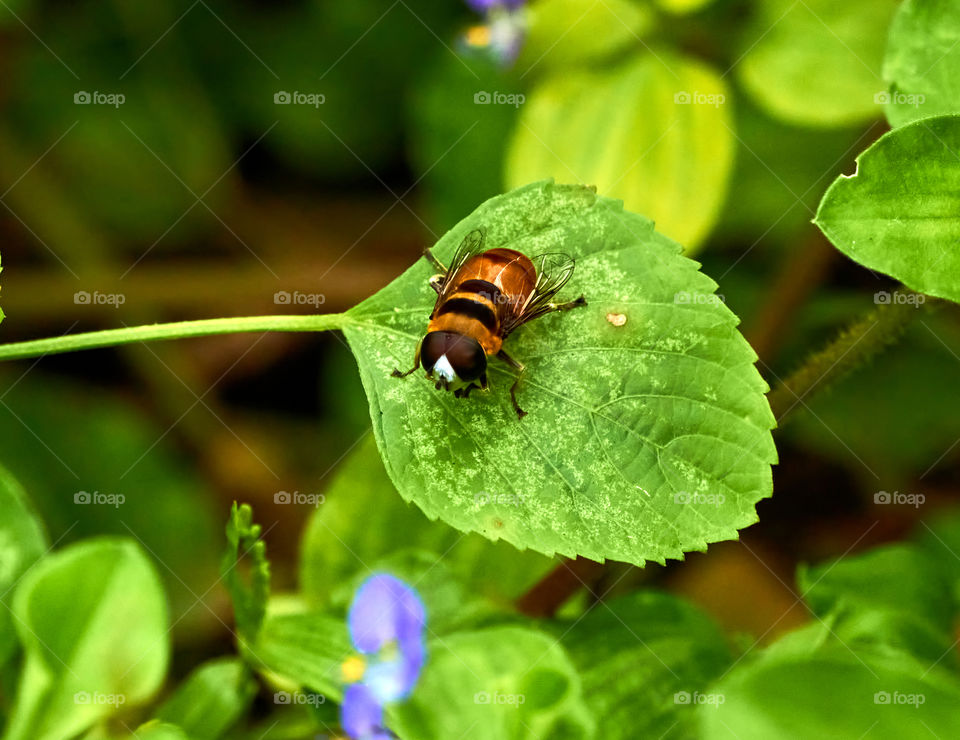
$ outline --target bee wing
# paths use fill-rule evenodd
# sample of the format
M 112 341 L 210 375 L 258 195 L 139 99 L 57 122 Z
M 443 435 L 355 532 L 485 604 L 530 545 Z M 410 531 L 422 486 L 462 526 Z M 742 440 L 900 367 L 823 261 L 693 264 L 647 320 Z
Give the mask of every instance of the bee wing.
M 566 284 L 574 273 L 575 260 L 565 253 L 545 253 L 532 258 L 538 277 L 536 285 L 528 300 L 503 324 L 504 337 L 523 324 L 542 316 L 553 310 L 551 304 L 555 296 Z
M 453 279 L 466 261 L 471 257 L 484 251 L 484 245 L 487 231 L 481 227 L 468 233 L 457 249 L 441 281 L 437 301 L 438 306 L 445 299 L 453 283 Z

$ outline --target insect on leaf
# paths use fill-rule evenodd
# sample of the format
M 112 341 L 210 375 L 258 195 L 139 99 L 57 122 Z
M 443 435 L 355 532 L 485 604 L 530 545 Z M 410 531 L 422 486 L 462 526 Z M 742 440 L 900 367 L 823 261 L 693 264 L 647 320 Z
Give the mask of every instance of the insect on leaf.
M 517 394 L 527 416 L 519 421 L 508 396 L 515 372 L 493 357 L 487 366 L 491 389 L 460 400 L 434 387 L 421 370 L 401 380 L 390 375 L 395 368 L 409 369 L 434 303 L 430 264 L 423 258 L 391 284 L 350 311 L 344 331 L 357 358 L 369 402 L 375 436 L 389 476 L 404 498 L 454 527 L 543 552 L 641 563 L 682 557 L 685 551 L 705 549 L 707 543 L 736 537 L 737 530 L 756 521 L 755 503 L 771 493 L 771 465 L 777 458 L 770 431 L 774 421 L 763 393 L 768 388 L 754 367 L 755 355 L 736 328 L 738 319 L 714 293 L 716 285 L 669 240 L 654 231 L 652 221 L 623 210 L 621 202 L 600 197 L 590 188 L 539 182 L 487 201 L 440 240 L 433 252 L 445 264 L 469 231 L 485 227 L 488 248 L 511 247 L 529 255 L 563 252 L 576 259 L 576 270 L 557 300 L 585 295 L 589 305 L 531 321 L 509 336 L 504 348 L 528 368 Z

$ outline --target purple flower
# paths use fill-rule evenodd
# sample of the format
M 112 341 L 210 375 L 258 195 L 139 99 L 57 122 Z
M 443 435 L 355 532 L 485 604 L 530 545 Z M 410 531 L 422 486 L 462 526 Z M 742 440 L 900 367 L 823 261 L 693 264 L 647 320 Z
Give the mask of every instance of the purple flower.
M 504 8 L 514 10 L 525 6 L 526 0 L 467 0 L 467 4 L 474 10 L 479 13 L 487 13 L 492 10 L 498 8 Z
M 348 617 L 349 630 L 354 647 L 361 653 L 372 657 L 369 663 L 362 661 L 358 669 L 355 658 L 345 664 L 345 674 L 348 664 L 353 678 L 360 677 L 360 682 L 347 687 L 341 709 L 341 721 L 344 730 L 355 740 L 379 740 L 393 736 L 382 727 L 384 705 L 407 697 L 412 692 L 425 661 L 423 633 L 425 628 L 425 609 L 415 590 L 390 574 L 375 574 L 361 584 L 351 605 Z
M 467 4 L 473 9 L 485 16 L 485 22 L 469 29 L 462 40 L 468 48 L 484 50 L 499 63 L 506 65 L 512 64 L 516 60 L 525 39 L 527 27 L 524 10 L 526 0 L 467 0 Z
M 393 736 L 382 727 L 383 717 L 383 707 L 370 690 L 363 683 L 349 685 L 346 689 L 341 709 L 341 727 L 352 738 L 360 740 L 387 740 Z

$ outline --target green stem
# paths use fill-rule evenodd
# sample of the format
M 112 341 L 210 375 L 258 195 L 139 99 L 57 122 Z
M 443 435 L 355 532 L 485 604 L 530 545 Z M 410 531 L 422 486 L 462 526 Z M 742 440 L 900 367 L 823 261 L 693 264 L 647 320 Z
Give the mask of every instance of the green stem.
M 346 314 L 259 316 L 185 321 L 97 331 L 0 345 L 0 361 L 35 357 L 79 350 L 107 347 L 140 342 L 248 332 L 282 331 L 286 332 L 335 330 L 341 328 L 348 320 Z
M 880 305 L 853 323 L 823 349 L 808 356 L 803 365 L 768 395 L 769 405 L 781 427 L 784 418 L 799 407 L 807 396 L 835 383 L 898 340 L 910 324 L 928 310 L 938 307 L 940 301 L 903 289 L 899 292 L 902 297 L 911 297 L 919 303 L 895 302 Z

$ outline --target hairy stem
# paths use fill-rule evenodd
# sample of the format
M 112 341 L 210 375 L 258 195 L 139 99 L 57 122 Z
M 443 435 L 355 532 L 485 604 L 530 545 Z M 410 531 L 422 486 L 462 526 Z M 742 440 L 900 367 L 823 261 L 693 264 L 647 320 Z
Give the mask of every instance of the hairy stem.
M 341 328 L 347 321 L 346 314 L 333 314 L 296 316 L 289 315 L 244 317 L 186 321 L 104 330 L 0 345 L 0 360 L 22 359 L 80 350 L 115 346 L 140 342 L 248 332 L 282 331 L 287 332 L 327 331 Z
M 902 301 L 881 304 L 846 328 L 823 349 L 808 356 L 801 366 L 768 395 L 770 406 L 779 424 L 812 393 L 835 383 L 898 340 L 912 321 L 941 302 L 906 290 L 901 290 L 896 294 Z

